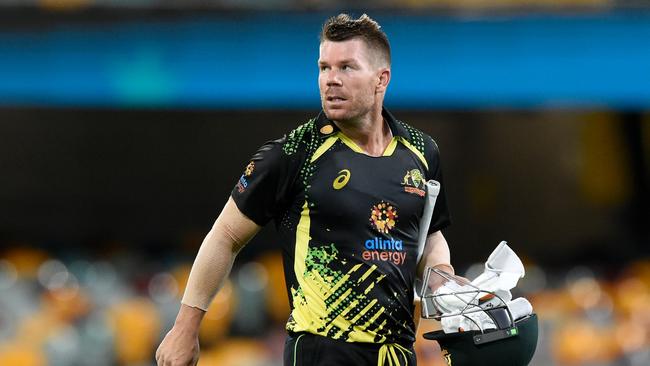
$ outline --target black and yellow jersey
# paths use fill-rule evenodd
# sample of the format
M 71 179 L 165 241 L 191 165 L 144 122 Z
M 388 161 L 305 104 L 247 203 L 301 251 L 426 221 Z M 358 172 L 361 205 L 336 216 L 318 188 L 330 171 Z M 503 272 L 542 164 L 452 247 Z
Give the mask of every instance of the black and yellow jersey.
M 373 157 L 366 154 L 321 113 L 283 138 L 266 143 L 251 159 L 231 194 L 241 212 L 261 226 L 274 219 L 282 241 L 285 276 L 292 309 L 286 328 L 293 332 L 307 332 L 350 342 L 393 343 L 411 344 L 414 340 L 413 305 L 419 223 L 425 203 L 425 182 L 431 178 L 442 183 L 442 176 L 437 145 L 429 136 L 396 119 L 385 108 L 382 113 L 394 137 L 381 157 Z M 443 183 L 430 223 L 429 232 L 440 230 L 450 224 Z

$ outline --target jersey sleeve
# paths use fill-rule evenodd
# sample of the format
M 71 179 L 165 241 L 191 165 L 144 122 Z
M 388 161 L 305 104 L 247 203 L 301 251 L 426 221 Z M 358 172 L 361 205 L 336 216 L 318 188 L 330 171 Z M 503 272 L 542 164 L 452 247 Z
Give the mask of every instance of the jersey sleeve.
M 435 180 L 439 182 L 441 186 L 441 189 L 437 198 L 430 224 L 428 232 L 430 234 L 445 228 L 451 224 L 451 218 L 447 204 L 446 191 L 446 186 L 443 180 L 443 176 L 438 147 L 434 140 L 430 136 L 426 135 L 424 136 L 425 156 L 429 168 L 427 172 L 427 180 Z
M 296 157 L 284 153 L 283 147 L 287 137 L 267 142 L 252 156 L 232 191 L 231 195 L 240 211 L 258 225 L 262 226 L 283 213 L 286 208 L 290 198 L 291 187 L 293 182 L 292 173 Z

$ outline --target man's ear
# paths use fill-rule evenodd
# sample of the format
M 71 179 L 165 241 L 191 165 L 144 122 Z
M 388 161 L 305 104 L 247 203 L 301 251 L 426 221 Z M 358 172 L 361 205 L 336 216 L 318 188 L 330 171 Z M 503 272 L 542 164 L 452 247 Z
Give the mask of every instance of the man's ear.
M 390 81 L 391 75 L 391 70 L 388 68 L 382 68 L 378 70 L 378 78 L 376 88 L 376 92 L 379 93 L 383 93 L 385 92 Z

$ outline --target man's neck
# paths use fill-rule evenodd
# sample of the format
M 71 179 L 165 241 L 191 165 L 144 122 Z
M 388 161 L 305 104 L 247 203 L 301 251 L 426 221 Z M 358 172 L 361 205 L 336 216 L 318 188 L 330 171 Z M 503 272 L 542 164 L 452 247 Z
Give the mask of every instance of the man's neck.
M 374 156 L 382 156 L 392 139 L 392 133 L 388 125 L 383 118 L 381 107 L 377 110 L 374 110 L 363 116 L 355 120 L 343 121 L 333 121 L 344 134 L 355 142 L 367 155 Z

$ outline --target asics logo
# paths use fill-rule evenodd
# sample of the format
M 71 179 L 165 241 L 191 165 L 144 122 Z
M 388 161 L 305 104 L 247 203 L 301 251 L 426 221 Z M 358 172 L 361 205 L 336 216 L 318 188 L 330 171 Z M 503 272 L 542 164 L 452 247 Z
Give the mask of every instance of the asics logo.
M 339 172 L 337 177 L 334 180 L 332 185 L 335 190 L 339 190 L 343 188 L 348 182 L 350 178 L 351 174 L 350 170 L 344 169 Z

